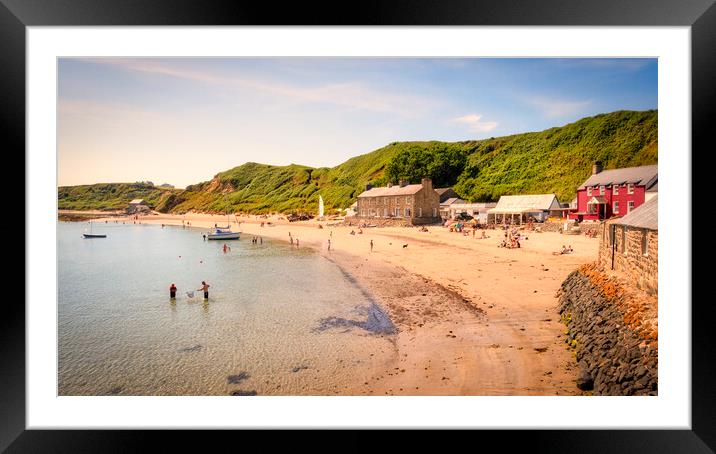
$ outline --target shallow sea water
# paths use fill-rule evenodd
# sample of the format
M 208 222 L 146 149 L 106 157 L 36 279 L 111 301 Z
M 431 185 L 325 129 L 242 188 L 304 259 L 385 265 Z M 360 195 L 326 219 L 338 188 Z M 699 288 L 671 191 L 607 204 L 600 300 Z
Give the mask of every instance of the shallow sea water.
M 93 233 L 107 233 L 107 239 L 84 239 L 81 234 L 89 224 L 59 222 L 58 227 L 58 395 L 341 395 L 344 388 L 358 382 L 396 358 L 393 325 L 364 289 L 336 265 L 308 248 L 296 249 L 286 243 L 264 239 L 263 244 L 253 244 L 248 234 L 238 241 L 203 241 L 203 230 L 154 225 L 94 223 Z M 199 288 L 203 279 L 211 286 L 209 300 L 205 302 Z M 176 301 L 170 301 L 168 289 L 173 282 L 178 288 Z M 227 254 L 221 250 L 224 242 L 232 248 Z

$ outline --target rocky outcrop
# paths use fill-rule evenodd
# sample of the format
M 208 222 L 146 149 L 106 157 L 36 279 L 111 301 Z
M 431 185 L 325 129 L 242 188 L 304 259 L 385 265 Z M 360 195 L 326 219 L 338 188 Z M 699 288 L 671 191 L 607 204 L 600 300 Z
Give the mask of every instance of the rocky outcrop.
M 580 369 L 577 384 L 580 389 L 587 391 L 592 390 L 594 395 L 658 395 L 658 349 L 656 319 L 656 299 L 634 292 L 613 277 L 608 276 L 593 265 L 586 265 L 570 274 L 563 283 L 560 292 L 560 313 L 567 328 L 565 341 L 572 348 Z

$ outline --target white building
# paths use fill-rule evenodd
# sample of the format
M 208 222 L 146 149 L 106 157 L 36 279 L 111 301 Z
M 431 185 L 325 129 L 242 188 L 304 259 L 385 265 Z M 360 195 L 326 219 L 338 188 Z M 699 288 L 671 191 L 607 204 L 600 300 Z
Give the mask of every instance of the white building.
M 530 218 L 542 222 L 551 216 L 562 217 L 562 208 L 555 194 L 539 194 L 537 195 L 518 195 L 502 196 L 495 207 L 487 211 L 488 219 L 488 223 L 498 223 L 521 224 L 528 221 Z

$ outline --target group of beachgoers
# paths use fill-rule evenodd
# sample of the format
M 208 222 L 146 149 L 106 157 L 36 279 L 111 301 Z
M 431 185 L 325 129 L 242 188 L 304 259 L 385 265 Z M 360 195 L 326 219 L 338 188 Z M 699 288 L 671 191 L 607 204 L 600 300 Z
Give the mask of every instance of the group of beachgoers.
M 513 228 L 505 231 L 504 237 L 498 247 L 509 248 L 521 248 L 520 240 L 526 240 L 529 238 L 521 234 L 517 228 Z
M 263 244 L 263 240 L 261 236 L 253 236 L 252 239 L 252 243 L 255 244 Z
M 574 252 L 572 246 L 570 245 L 567 247 L 564 246 L 566 245 L 562 245 L 562 247 L 561 251 L 552 252 L 553 255 L 559 255 L 570 254 Z
M 202 281 L 202 284 L 200 288 L 195 291 L 203 291 L 205 301 L 208 300 L 209 296 L 208 290 L 210 286 L 206 281 Z M 170 296 L 171 301 L 176 299 L 177 287 L 173 282 L 169 288 Z M 188 297 L 193 299 L 193 291 L 189 292 L 186 292 Z

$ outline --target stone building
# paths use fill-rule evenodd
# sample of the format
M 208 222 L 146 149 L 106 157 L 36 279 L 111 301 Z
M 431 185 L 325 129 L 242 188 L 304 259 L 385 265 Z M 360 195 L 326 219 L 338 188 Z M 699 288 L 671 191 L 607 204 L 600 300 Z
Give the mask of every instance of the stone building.
M 374 188 L 369 185 L 366 186 L 366 190 L 358 196 L 357 218 L 364 219 L 389 219 L 400 220 L 415 225 L 435 223 L 440 222 L 439 209 L 439 196 L 432 186 L 432 181 L 427 178 L 423 178 L 420 184 L 410 184 L 405 180 L 401 180 L 397 186 L 389 183 L 387 187 L 380 187 Z
M 602 223 L 599 250 L 599 265 L 607 270 L 613 270 L 623 275 L 643 290 L 652 294 L 658 294 L 658 196 L 655 196 L 622 218 L 617 218 Z
M 133 214 L 146 213 L 151 211 L 151 209 L 147 203 L 144 199 L 134 199 L 129 202 L 128 208 L 126 210 L 126 214 Z
M 439 201 L 441 205 L 449 199 L 455 199 L 459 198 L 458 194 L 451 188 L 436 188 L 435 191 L 437 192 L 439 196 Z

